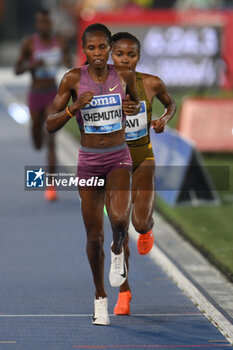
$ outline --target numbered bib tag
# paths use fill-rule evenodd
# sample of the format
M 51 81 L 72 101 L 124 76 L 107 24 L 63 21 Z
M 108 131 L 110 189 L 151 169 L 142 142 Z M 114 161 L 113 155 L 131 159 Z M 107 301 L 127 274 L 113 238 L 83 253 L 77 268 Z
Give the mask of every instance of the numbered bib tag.
M 126 130 L 125 128 L 126 140 L 129 141 L 139 139 L 147 135 L 148 134 L 147 123 L 147 118 L 146 105 L 145 101 L 141 101 L 141 106 L 140 110 L 138 114 L 134 116 L 127 116 L 126 119 Z
M 90 104 L 88 104 L 81 110 L 81 114 L 83 121 L 84 129 L 85 133 L 98 134 L 102 134 L 114 132 L 122 129 L 122 102 L 120 94 L 111 94 L 105 95 L 94 96 Z
M 40 67 L 38 67 L 35 71 L 35 77 L 39 79 L 48 78 L 55 78 L 56 75 L 60 64 L 61 64 L 62 58 L 62 52 L 60 48 L 56 47 L 50 49 L 41 51 L 35 52 L 35 58 L 38 62 L 38 60 L 42 60 L 44 64 Z

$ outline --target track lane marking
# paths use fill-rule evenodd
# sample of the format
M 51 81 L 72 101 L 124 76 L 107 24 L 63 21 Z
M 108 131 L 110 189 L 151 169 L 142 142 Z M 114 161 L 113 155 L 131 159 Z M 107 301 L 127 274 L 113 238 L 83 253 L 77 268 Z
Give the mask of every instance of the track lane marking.
M 2 314 L 1 313 L 0 318 L 18 318 L 43 317 L 91 317 L 94 315 L 92 314 L 14 314 Z M 204 315 L 200 312 L 201 313 L 181 313 L 161 314 L 157 314 L 153 313 L 149 314 L 142 313 L 138 314 L 132 314 L 127 317 L 162 317 L 160 316 L 169 317 L 173 317 L 182 316 L 180 317 L 189 316 L 200 316 Z M 115 317 L 117 316 L 113 314 L 109 314 L 109 316 L 111 316 Z
M 194 304 L 207 318 L 224 336 L 231 343 L 233 343 L 233 325 L 226 319 L 222 313 L 215 308 L 212 304 L 193 284 L 189 279 L 184 276 L 184 275 L 174 263 L 168 258 L 166 254 L 161 251 L 156 245 L 154 245 L 148 255 L 152 259 L 177 285 L 188 297 Z M 130 237 L 137 243 L 138 234 L 135 230 L 131 222 L 130 221 L 129 232 Z M 156 220 L 156 215 L 157 214 L 153 213 L 154 220 Z

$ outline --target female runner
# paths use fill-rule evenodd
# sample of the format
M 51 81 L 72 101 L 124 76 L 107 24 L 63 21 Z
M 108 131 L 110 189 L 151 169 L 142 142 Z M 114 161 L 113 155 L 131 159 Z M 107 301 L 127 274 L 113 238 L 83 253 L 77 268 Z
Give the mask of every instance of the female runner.
M 136 85 L 139 98 L 141 102 L 141 108 L 139 113 L 128 117 L 127 110 L 129 106 L 135 105 L 134 101 L 125 100 L 123 106 L 127 115 L 126 128 L 126 140 L 129 147 L 133 163 L 132 194 L 132 222 L 139 235 L 137 246 L 139 254 L 144 255 L 150 251 L 153 245 L 154 239 L 152 230 L 154 223 L 152 215 L 153 215 L 155 198 L 155 162 L 149 134 L 150 126 L 154 129 L 156 133 L 163 132 L 166 124 L 175 114 L 176 106 L 174 101 L 168 93 L 165 85 L 159 77 L 147 74 L 136 72 L 136 67 L 140 57 L 140 42 L 136 37 L 126 32 L 118 32 L 112 38 L 113 44 L 112 57 L 115 67 L 126 67 L 132 69 L 135 75 Z M 114 313 L 120 315 L 130 314 L 130 306 L 131 294 L 128 279 L 121 285 L 117 303 L 114 309 Z M 165 111 L 163 115 L 157 120 L 151 120 L 152 112 L 152 104 L 154 97 L 158 98 L 160 102 L 164 105 Z M 129 258 L 128 235 L 124 243 L 125 249 L 125 256 L 127 267 Z
M 48 172 L 53 173 L 56 166 L 55 139 L 53 135 L 45 135 L 44 128 L 46 117 L 48 115 L 50 107 L 56 95 L 57 91 L 56 77 L 58 69 L 62 64 L 70 68 L 72 65 L 67 43 L 63 37 L 53 34 L 52 21 L 49 11 L 45 9 L 40 9 L 35 16 L 35 24 L 37 32 L 24 39 L 20 51 L 19 56 L 15 65 L 15 73 L 19 75 L 26 72 L 30 72 L 32 80 L 28 95 L 28 104 L 31 116 L 31 130 L 34 148 L 40 150 L 46 140 L 48 164 Z M 57 199 L 57 193 L 55 187 L 51 186 L 45 190 L 45 200 L 52 201 Z
M 87 236 L 87 242 L 86 251 L 91 268 L 96 289 L 95 294 L 93 324 L 109 325 L 108 306 L 107 296 L 104 286 L 104 255 L 103 244 L 104 240 L 103 223 L 103 211 L 105 202 L 113 234 L 113 240 L 111 248 L 111 265 L 109 277 L 112 286 L 118 287 L 125 281 L 127 274 L 123 245 L 128 229 L 131 205 L 131 192 L 130 187 L 132 163 L 128 147 L 125 141 L 125 118 L 122 107 L 122 101 L 127 98 L 133 101 L 138 113 L 140 105 L 137 95 L 133 72 L 127 67 L 117 68 L 107 63 L 111 47 L 111 34 L 106 26 L 96 23 L 87 27 L 82 38 L 82 45 L 88 64 L 71 70 L 64 75 L 47 121 L 47 130 L 51 133 L 56 131 L 66 124 L 69 119 L 75 115 L 81 132 L 81 146 L 79 151 L 78 168 L 78 178 L 87 180 L 93 177 L 104 179 L 106 185 L 98 187 L 79 186 L 79 191 L 83 218 Z M 136 112 L 134 106 L 128 105 L 124 110 L 129 116 Z M 74 102 L 67 106 L 71 96 Z

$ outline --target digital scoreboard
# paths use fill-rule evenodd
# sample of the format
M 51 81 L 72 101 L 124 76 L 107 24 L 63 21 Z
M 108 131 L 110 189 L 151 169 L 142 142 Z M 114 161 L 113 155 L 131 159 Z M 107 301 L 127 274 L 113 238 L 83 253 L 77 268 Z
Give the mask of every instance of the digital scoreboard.
M 136 36 L 139 40 L 141 44 L 141 57 L 136 70 L 146 73 L 157 75 L 165 82 L 167 86 L 174 87 L 201 87 L 218 86 L 220 83 L 221 72 L 222 66 L 220 58 L 221 35 L 221 31 L 219 27 L 209 26 L 203 27 L 195 26 L 145 26 L 141 27 L 135 26 L 113 26 L 109 26 L 113 34 L 118 31 L 128 31 Z
M 81 38 L 83 32 L 88 25 L 97 22 L 105 24 L 113 34 L 120 31 L 126 31 L 132 33 L 140 40 L 141 46 L 141 58 L 136 69 L 139 71 L 159 76 L 165 83 L 168 87 L 183 88 L 193 88 L 224 87 L 229 89 L 233 89 L 233 42 L 232 38 L 233 26 L 233 11 L 200 11 L 149 10 L 145 10 L 134 13 L 124 11 L 107 14 L 105 13 L 96 13 L 94 17 L 88 20 L 79 19 L 79 26 L 77 40 L 77 65 L 80 65 L 86 60 L 82 51 Z

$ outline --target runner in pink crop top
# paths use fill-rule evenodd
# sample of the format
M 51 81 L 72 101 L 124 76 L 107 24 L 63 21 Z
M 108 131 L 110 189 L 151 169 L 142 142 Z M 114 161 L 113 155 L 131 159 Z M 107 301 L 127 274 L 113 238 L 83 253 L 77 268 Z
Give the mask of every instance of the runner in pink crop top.
M 103 211 L 105 203 L 112 229 L 111 264 L 109 276 L 110 284 L 115 287 L 121 285 L 125 280 L 127 274 L 123 246 L 126 240 L 130 216 L 131 194 L 130 188 L 131 170 L 131 162 L 130 154 L 125 142 L 123 107 L 129 97 L 138 107 L 137 113 L 141 106 L 137 95 L 133 72 L 129 69 L 115 68 L 107 63 L 111 46 L 111 34 L 107 27 L 100 23 L 94 23 L 86 28 L 83 35 L 83 50 L 89 65 L 84 67 L 73 69 L 66 73 L 62 80 L 47 121 L 47 130 L 52 133 L 58 130 L 66 124 L 72 116 L 76 115 L 80 127 L 81 141 L 81 151 L 79 149 L 78 174 L 82 181 L 78 188 L 81 201 L 82 214 L 87 236 L 86 250 L 93 276 L 95 287 L 94 311 L 93 324 L 110 325 L 107 295 L 104 285 L 104 228 Z M 103 177 L 105 181 L 102 185 L 92 185 L 88 187 L 88 182 L 92 176 Z M 129 114 L 132 108 L 129 102 L 128 111 L 124 106 L 125 113 Z M 72 102 L 68 107 L 67 105 L 72 97 Z
M 32 35 L 32 42 L 33 50 L 31 58 L 31 62 L 32 64 L 42 60 L 43 64 L 37 67 L 33 72 L 34 78 L 41 79 L 49 78 L 50 79 L 55 79 L 59 67 L 61 66 L 63 57 L 63 52 L 61 43 L 58 37 L 56 36 L 51 37 L 50 42 L 46 43 L 42 40 L 41 40 L 40 36 L 36 33 L 37 34 Z
M 108 65 L 109 70 L 107 80 L 101 84 L 93 81 L 88 71 L 88 65 L 81 67 L 79 88 L 78 93 L 78 98 L 83 92 L 92 90 L 94 93 L 94 97 L 90 104 L 81 109 L 76 112 L 76 118 L 80 129 L 84 130 L 85 133 L 107 133 L 120 130 L 125 123 L 126 118 L 122 109 L 122 102 L 125 98 L 125 93 L 122 88 L 121 83 L 117 74 L 116 70 L 113 65 Z
M 15 73 L 18 75 L 30 71 L 32 80 L 30 88 L 28 92 L 28 105 L 30 112 L 32 124 L 31 132 L 34 145 L 36 149 L 41 149 L 44 139 L 47 143 L 48 153 L 48 172 L 54 172 L 56 163 L 55 150 L 55 142 L 53 136 L 44 133 L 44 122 L 57 92 L 57 86 L 55 80 L 58 68 L 62 63 L 68 67 L 71 67 L 71 62 L 67 44 L 63 37 L 52 35 L 52 24 L 49 11 L 41 9 L 36 13 L 35 22 L 37 33 L 28 37 L 23 41 L 15 67 Z M 45 193 L 46 200 L 53 200 L 57 198 L 55 190 L 50 188 Z

